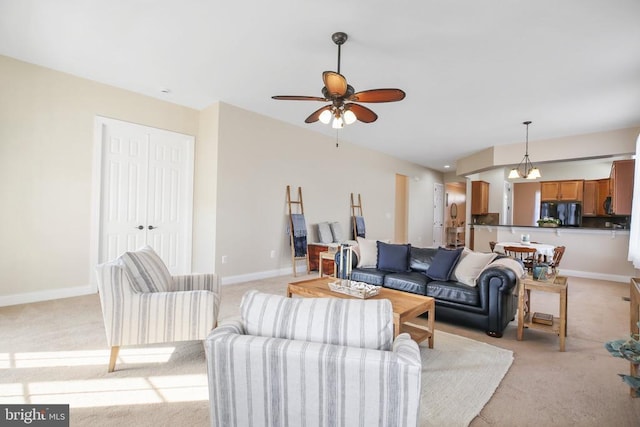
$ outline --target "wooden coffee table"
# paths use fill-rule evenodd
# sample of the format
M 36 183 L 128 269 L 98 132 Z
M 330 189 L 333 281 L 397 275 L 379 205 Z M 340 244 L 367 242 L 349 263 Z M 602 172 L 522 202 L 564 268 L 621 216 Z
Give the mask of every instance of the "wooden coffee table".
M 379 295 L 367 299 L 388 299 L 392 303 L 394 318 L 394 337 L 403 332 L 409 333 L 412 339 L 419 343 L 427 339 L 429 348 L 433 348 L 434 339 L 435 302 L 434 298 L 385 288 L 381 288 Z M 344 294 L 331 291 L 328 283 L 336 278 L 324 277 L 315 279 L 289 283 L 287 290 L 287 296 L 297 295 L 303 297 L 332 297 L 348 299 L 354 297 Z M 418 317 L 424 313 L 428 315 L 427 320 Z

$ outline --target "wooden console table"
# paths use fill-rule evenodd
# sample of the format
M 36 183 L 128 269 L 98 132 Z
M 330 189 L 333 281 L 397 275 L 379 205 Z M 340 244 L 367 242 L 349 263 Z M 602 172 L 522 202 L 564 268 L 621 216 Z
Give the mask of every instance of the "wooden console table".
M 518 300 L 518 321 L 517 340 L 523 340 L 524 327 L 554 333 L 559 336 L 561 353 L 565 351 L 565 342 L 567 334 L 567 318 L 568 288 L 567 277 L 563 276 L 556 276 L 552 279 L 543 281 L 534 279 L 529 275 L 520 281 Z M 552 325 L 537 323 L 533 321 L 533 313 L 531 310 L 531 300 L 530 296 L 531 290 L 556 293 L 559 293 L 559 317 L 553 317 Z

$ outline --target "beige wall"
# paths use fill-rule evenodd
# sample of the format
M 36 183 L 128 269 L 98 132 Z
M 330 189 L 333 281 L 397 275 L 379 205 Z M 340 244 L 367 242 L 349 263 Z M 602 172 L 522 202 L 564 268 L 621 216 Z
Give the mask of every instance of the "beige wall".
M 194 222 L 192 267 L 194 272 L 206 273 L 214 271 L 215 255 L 216 227 L 218 151 L 219 127 L 219 103 L 200 111 L 200 116 L 198 132 L 196 139 L 194 181 Z
M 216 251 L 215 270 L 229 282 L 250 278 L 256 274 L 290 272 L 291 260 L 287 224 L 286 185 L 292 186 L 292 197 L 297 199 L 297 187 L 302 187 L 305 215 L 310 234 L 309 241 L 317 241 L 315 224 L 322 221 L 339 221 L 345 234 L 350 234 L 350 193 L 361 194 L 368 238 L 393 239 L 394 229 L 395 175 L 400 174 L 409 176 L 409 242 L 425 246 L 431 241 L 433 216 L 432 208 L 433 183 L 443 181 L 441 173 L 342 141 L 337 149 L 334 139 L 305 128 L 291 125 L 226 104 L 220 103 L 220 122 L 216 234 Z M 221 256 L 226 256 L 227 264 L 221 264 Z M 275 251 L 275 258 L 271 258 L 271 251 Z
M 620 129 L 604 132 L 535 141 L 529 143 L 529 154 L 533 163 L 538 166 L 542 163 L 621 155 L 635 153 L 636 140 L 640 131 L 640 126 L 626 129 Z M 525 143 L 495 146 L 458 160 L 456 171 L 457 175 L 464 176 L 494 168 L 509 165 L 517 165 L 522 159 L 525 149 Z
M 0 56 L 0 169 L 0 197 L 2 204 L 0 211 L 0 295 L 22 294 L 88 286 L 94 273 L 89 261 L 90 247 L 92 171 L 92 157 L 94 142 L 94 117 L 99 115 L 194 135 L 198 128 L 198 115 L 197 111 L 4 57 Z

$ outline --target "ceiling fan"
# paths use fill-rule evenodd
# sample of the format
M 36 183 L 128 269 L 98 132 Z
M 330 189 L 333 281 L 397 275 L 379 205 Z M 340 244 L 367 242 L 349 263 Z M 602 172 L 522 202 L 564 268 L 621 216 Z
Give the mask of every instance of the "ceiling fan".
M 348 35 L 343 32 L 337 32 L 332 35 L 332 40 L 338 47 L 338 57 L 337 72 L 329 71 L 323 72 L 323 78 L 324 86 L 322 90 L 323 97 L 307 96 L 271 96 L 277 100 L 297 100 L 330 102 L 332 103 L 313 112 L 304 122 L 313 123 L 317 121 L 327 124 L 333 120 L 332 127 L 337 129 L 341 128 L 358 120 L 364 123 L 371 123 L 377 120 L 377 114 L 370 109 L 357 103 L 371 103 L 394 102 L 404 99 L 406 95 L 403 90 L 390 88 L 375 89 L 356 92 L 352 86 L 348 84 L 345 77 L 340 74 L 341 45 L 347 41 Z

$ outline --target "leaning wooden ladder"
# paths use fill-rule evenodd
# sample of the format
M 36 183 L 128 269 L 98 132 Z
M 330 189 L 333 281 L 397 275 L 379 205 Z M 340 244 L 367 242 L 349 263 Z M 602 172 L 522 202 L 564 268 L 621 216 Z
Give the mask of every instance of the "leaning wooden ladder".
M 357 240 L 358 235 L 358 231 L 356 217 L 363 217 L 363 212 L 362 207 L 361 196 L 358 192 L 357 199 L 357 205 L 354 201 L 354 195 L 355 194 L 351 193 L 351 212 L 353 232 L 353 240 Z M 360 237 L 365 237 L 364 235 Z
M 304 208 L 301 187 L 298 187 L 298 200 L 291 200 L 291 189 L 289 185 L 287 185 L 287 202 L 289 218 L 289 227 L 291 254 L 294 278 L 297 276 L 296 265 L 296 261 L 305 260 L 307 268 L 307 275 L 310 271 L 306 239 L 304 243 L 304 256 L 296 256 L 294 229 L 294 214 L 300 214 L 304 216 Z M 294 209 L 291 208 L 293 204 Z M 298 212 L 294 212 L 295 209 Z

